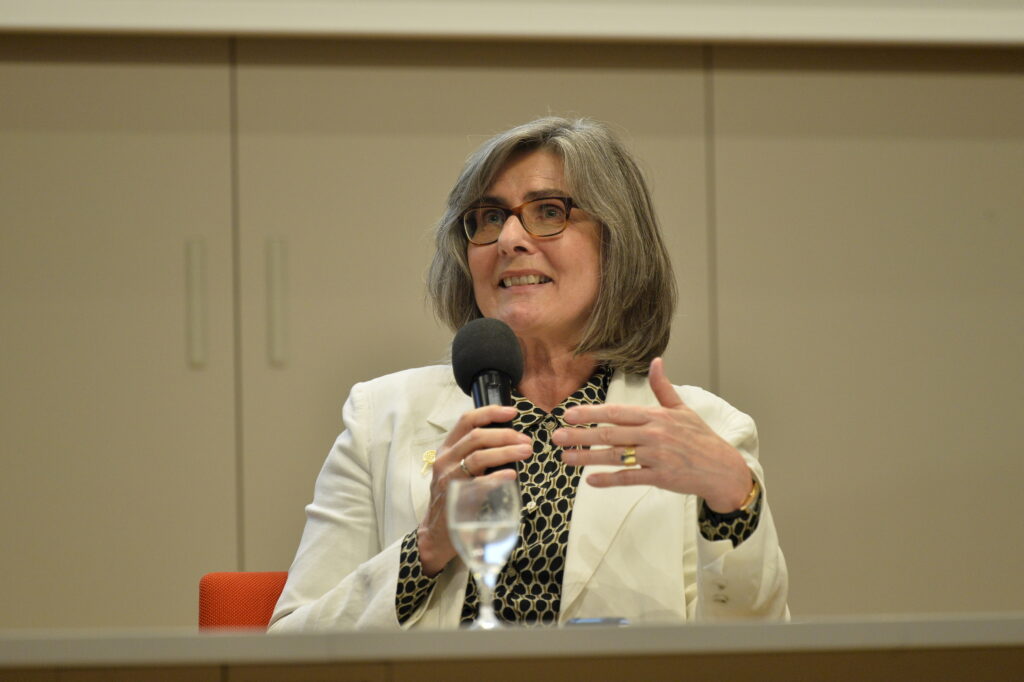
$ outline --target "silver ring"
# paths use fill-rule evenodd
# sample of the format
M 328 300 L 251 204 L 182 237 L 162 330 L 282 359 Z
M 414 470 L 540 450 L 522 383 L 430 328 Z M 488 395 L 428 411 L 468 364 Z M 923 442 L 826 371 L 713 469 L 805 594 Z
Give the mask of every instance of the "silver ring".
M 475 478 L 475 476 L 467 467 L 465 462 L 465 458 L 460 460 L 459 466 L 462 471 L 470 478 Z

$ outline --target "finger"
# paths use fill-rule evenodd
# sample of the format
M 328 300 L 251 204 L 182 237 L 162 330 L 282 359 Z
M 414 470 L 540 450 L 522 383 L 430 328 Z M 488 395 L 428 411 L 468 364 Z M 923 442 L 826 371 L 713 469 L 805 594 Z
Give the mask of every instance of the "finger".
M 512 445 L 527 445 L 533 442 L 529 436 L 508 428 L 485 428 L 477 427 L 453 443 L 448 443 L 443 453 L 439 453 L 437 459 L 443 461 L 463 458 L 476 451 L 484 449 Z
M 586 482 L 593 487 L 602 488 L 621 486 L 644 485 L 655 485 L 657 481 L 657 474 L 650 469 L 624 469 L 619 471 L 591 474 L 586 478 Z
M 476 428 L 484 427 L 490 424 L 506 422 L 514 418 L 517 413 L 516 408 L 511 406 L 489 405 L 467 411 L 462 414 L 449 434 L 448 438 L 450 442 L 454 442 Z
M 482 475 L 488 469 L 512 462 L 525 460 L 532 455 L 532 446 L 528 444 L 518 444 L 509 446 L 477 450 L 459 460 L 469 471 L 471 477 L 476 477 Z M 462 473 L 460 463 L 455 463 L 455 470 Z
M 684 403 L 667 377 L 664 370 L 664 363 L 663 358 L 659 357 L 652 360 L 648 377 L 650 386 L 652 390 L 662 406 L 668 408 L 683 407 Z
M 570 447 L 600 445 L 635 445 L 646 442 L 646 432 L 642 427 L 632 426 L 600 426 L 589 428 L 560 428 L 552 432 L 552 441 L 557 445 L 564 447 Z
M 564 418 L 567 423 L 576 424 L 608 423 L 626 426 L 638 426 L 647 423 L 650 419 L 650 415 L 646 407 L 615 404 L 603 404 L 601 405 L 582 405 L 571 408 L 565 412 Z
M 565 448 L 562 453 L 562 458 L 565 463 L 571 466 L 606 465 L 622 465 L 622 460 L 626 447 L 585 448 Z M 634 455 L 639 457 L 639 453 L 634 451 Z

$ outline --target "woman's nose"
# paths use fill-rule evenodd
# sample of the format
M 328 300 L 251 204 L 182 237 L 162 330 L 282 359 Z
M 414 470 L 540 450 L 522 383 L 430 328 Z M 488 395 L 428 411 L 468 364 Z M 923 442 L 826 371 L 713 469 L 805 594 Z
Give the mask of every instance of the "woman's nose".
M 524 227 L 519 217 L 513 215 L 509 215 L 504 224 L 498 238 L 498 243 L 500 250 L 510 253 L 517 251 L 531 251 L 534 247 L 532 236 Z

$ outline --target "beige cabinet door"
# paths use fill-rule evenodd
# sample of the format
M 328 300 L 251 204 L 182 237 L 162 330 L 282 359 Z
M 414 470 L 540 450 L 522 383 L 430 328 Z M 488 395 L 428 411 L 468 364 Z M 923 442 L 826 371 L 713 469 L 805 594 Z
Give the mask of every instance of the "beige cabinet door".
M 237 565 L 231 252 L 228 42 L 222 41 L 7 37 L 0 41 L 0 404 L 0 545 L 3 549 L 0 628 L 186 625 L 195 623 L 197 581 L 203 572 Z
M 1021 341 L 1024 336 L 1024 62 L 1021 51 L 716 48 L 716 105 L 721 387 L 759 418 L 774 512 L 791 568 L 791 607 L 796 614 L 976 611 L 1018 609 L 1024 604 L 1019 504 L 1024 465 L 1017 431 L 1024 402 Z
M 679 382 L 706 384 L 709 373 L 707 258 L 704 168 L 704 77 L 698 48 L 589 45 L 419 43 L 243 40 L 239 42 L 238 100 L 244 453 L 244 564 L 247 569 L 284 569 L 290 564 L 304 523 L 303 506 L 311 499 L 314 479 L 341 425 L 341 407 L 352 383 L 408 367 L 444 362 L 452 334 L 435 323 L 424 299 L 424 276 L 432 251 L 430 232 L 466 156 L 492 133 L 549 113 L 592 116 L 619 127 L 644 161 L 674 254 L 683 297 L 669 360 L 670 374 Z

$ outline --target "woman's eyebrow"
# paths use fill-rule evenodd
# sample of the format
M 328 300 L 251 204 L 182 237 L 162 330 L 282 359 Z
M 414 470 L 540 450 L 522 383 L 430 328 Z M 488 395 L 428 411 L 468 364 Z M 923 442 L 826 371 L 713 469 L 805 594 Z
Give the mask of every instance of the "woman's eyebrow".
M 539 198 L 558 197 L 567 198 L 568 194 L 564 189 L 550 188 L 545 188 L 528 192 L 524 196 L 524 203 Z M 486 205 L 491 206 L 508 207 L 508 203 L 498 197 L 490 195 L 480 197 L 473 205 L 480 206 Z
M 473 202 L 473 206 L 506 206 L 505 202 L 501 199 L 495 196 L 487 195 L 488 196 L 483 196 Z
M 558 197 L 563 198 L 568 196 L 568 194 L 564 189 L 546 188 L 528 192 L 524 197 L 524 201 L 530 201 L 534 199 L 543 198 Z

